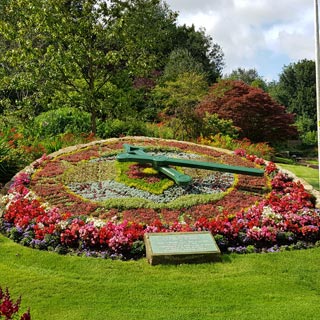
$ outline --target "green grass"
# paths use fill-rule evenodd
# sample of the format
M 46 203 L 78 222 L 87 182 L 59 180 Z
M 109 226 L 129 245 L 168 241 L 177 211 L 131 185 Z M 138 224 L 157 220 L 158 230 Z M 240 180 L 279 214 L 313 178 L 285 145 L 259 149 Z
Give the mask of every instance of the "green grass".
M 312 165 L 318 165 L 318 160 L 307 160 L 306 162 Z
M 296 175 L 296 176 L 300 177 L 306 181 L 316 189 L 319 190 L 319 174 L 317 169 L 314 169 L 306 166 L 298 165 L 294 165 L 279 163 L 278 165 L 284 169 L 286 169 L 290 171 Z
M 21 310 L 26 311 L 27 305 L 31 307 L 32 320 L 45 320 L 58 319 L 78 320 L 147 319 L 215 319 L 267 319 L 284 320 L 319 319 L 320 305 L 320 248 L 306 250 L 267 254 L 234 255 L 224 256 L 222 262 L 208 264 L 168 266 L 150 266 L 145 259 L 128 262 L 66 256 L 60 256 L 54 253 L 35 250 L 21 246 L 0 235 L 0 285 L 4 287 L 8 286 L 15 299 L 22 293 L 22 303 Z

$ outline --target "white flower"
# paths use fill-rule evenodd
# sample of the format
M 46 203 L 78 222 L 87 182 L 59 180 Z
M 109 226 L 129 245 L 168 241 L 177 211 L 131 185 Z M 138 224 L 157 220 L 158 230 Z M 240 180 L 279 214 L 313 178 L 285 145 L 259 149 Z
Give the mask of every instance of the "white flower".
M 106 224 L 106 222 L 100 219 L 95 218 L 91 217 L 89 217 L 88 219 L 87 217 L 87 222 L 93 222 L 94 227 L 99 228 L 100 228 Z
M 257 233 L 261 232 L 261 228 L 256 226 L 253 226 L 250 231 L 252 232 L 256 232 Z
M 283 217 L 279 214 L 275 213 L 273 209 L 269 206 L 264 206 L 263 209 L 262 214 L 262 218 L 270 219 L 274 220 L 278 219 L 278 220 L 282 218 Z
M 28 175 L 32 175 L 35 171 L 36 170 L 32 167 L 30 166 L 25 169 L 25 173 L 30 174 Z
M 57 223 L 57 225 L 60 226 L 61 231 L 62 230 L 66 229 L 66 228 L 68 225 L 68 221 L 63 221 L 63 220 Z
M 36 225 L 38 225 L 39 229 L 44 229 L 44 224 L 40 222 Z

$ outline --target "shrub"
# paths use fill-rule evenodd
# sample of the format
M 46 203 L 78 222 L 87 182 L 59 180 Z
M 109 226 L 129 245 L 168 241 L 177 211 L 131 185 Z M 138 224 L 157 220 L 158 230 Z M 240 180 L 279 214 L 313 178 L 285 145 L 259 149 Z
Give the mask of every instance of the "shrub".
M 38 134 L 38 136 L 42 136 L 46 137 L 53 136 L 58 134 L 67 133 L 72 133 L 77 134 L 85 132 L 90 132 L 91 128 L 90 121 L 90 114 L 75 108 L 59 108 L 61 109 L 52 110 L 42 113 L 34 119 L 33 128 Z
M 41 137 L 39 135 L 33 127 L 27 127 L 22 129 L 12 128 L 4 128 L 0 133 L 0 183 L 5 183 L 11 179 L 15 174 L 17 172 L 25 167 L 32 162 L 39 158 L 44 154 L 49 154 L 67 146 L 84 143 L 87 143 L 96 138 L 91 134 L 77 134 L 77 135 L 70 133 L 61 134 L 53 136 Z
M 317 132 L 315 131 L 308 131 L 302 135 L 302 143 L 306 146 L 315 146 L 317 143 Z
M 174 139 L 175 137 L 172 128 L 162 122 L 158 123 L 147 123 L 146 126 L 147 132 L 147 136 L 159 138 L 168 139 Z
M 203 119 L 203 126 L 201 130 L 203 136 L 206 137 L 213 136 L 220 133 L 221 134 L 225 136 L 227 135 L 234 139 L 238 137 L 238 132 L 239 130 L 233 125 L 233 121 L 220 118 L 217 114 L 212 114 L 206 113 L 206 115 Z
M 266 143 L 253 143 L 248 139 L 244 139 L 240 140 L 234 139 L 227 135 L 223 135 L 219 133 L 214 136 L 207 138 L 200 138 L 198 142 L 203 144 L 230 150 L 235 150 L 240 149 L 244 150 L 245 154 L 253 154 L 261 158 L 268 160 L 272 159 L 275 150 Z
M 146 127 L 144 122 L 136 119 L 129 119 L 125 120 L 115 119 L 111 119 L 104 122 L 99 123 L 97 128 L 97 132 L 98 136 L 105 139 L 106 138 L 119 137 L 128 135 L 129 136 L 145 136 L 147 133 Z
M 16 163 L 12 161 L 13 159 L 13 155 L 11 151 L 10 147 L 6 141 L 2 138 L 0 136 L 0 183 L 4 183 L 11 179 L 11 178 L 15 173 L 18 169 Z
M 10 180 L 19 169 L 20 167 L 17 161 L 17 151 L 14 146 L 14 140 L 8 140 L 8 139 L 1 131 L 0 134 L 0 183 L 4 183 Z

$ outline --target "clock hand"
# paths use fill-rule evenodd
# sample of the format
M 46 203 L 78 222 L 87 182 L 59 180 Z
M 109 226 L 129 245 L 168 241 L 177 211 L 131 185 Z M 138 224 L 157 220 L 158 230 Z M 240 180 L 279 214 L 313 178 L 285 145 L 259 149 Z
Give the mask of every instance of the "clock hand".
M 264 171 L 259 169 L 236 166 L 227 165 L 216 163 L 181 159 L 171 158 L 164 156 L 152 156 L 145 152 L 142 147 L 138 147 L 124 144 L 124 149 L 128 152 L 117 155 L 117 160 L 121 162 L 126 161 L 131 161 L 141 163 L 150 163 L 155 168 L 167 175 L 178 183 L 184 184 L 189 183 L 186 181 L 191 181 L 191 177 L 182 174 L 173 169 L 168 167 L 170 165 L 185 167 L 190 167 L 199 169 L 214 170 L 214 171 L 227 172 L 241 174 L 256 176 L 263 176 Z M 182 175 L 179 180 L 178 175 Z M 159 169 L 164 168 L 166 169 Z
M 157 167 L 156 169 L 166 175 L 170 178 L 174 180 L 178 185 L 185 185 L 189 184 L 192 180 L 192 179 L 189 175 L 183 174 L 173 168 L 164 166 L 159 166 L 161 167 Z
M 140 154 L 126 154 L 124 153 L 117 156 L 117 160 L 121 162 L 128 161 L 136 162 L 141 163 L 150 163 L 155 168 L 171 165 L 183 167 L 190 167 L 200 169 L 212 170 L 215 171 L 226 172 L 256 176 L 263 176 L 264 171 L 260 169 L 244 167 L 227 165 L 216 163 L 197 161 L 181 159 L 171 158 L 164 156 L 151 156 L 147 154 L 144 155 Z
M 165 165 L 161 165 L 161 158 L 170 159 L 162 156 L 151 156 L 139 149 L 137 153 L 140 153 L 136 155 L 135 151 L 130 151 L 130 153 L 124 153 L 120 154 L 116 157 L 119 162 L 126 162 L 128 161 L 133 162 L 137 162 L 143 164 L 147 163 L 152 164 L 153 167 L 175 181 L 178 185 L 185 185 L 191 182 L 192 178 L 189 175 L 183 174 L 172 168 Z

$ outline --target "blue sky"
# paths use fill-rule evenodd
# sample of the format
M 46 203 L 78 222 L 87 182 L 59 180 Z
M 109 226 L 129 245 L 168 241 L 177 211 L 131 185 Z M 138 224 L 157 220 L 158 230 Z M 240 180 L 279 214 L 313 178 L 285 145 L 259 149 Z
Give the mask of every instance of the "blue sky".
M 197 29 L 205 28 L 207 34 L 212 36 L 214 41 L 221 46 L 225 55 L 225 62 L 224 75 L 239 67 L 247 69 L 255 68 L 266 81 L 277 80 L 284 66 L 305 59 L 314 60 L 315 55 L 314 42 L 314 0 L 165 0 L 170 9 L 179 13 L 178 24 L 194 24 Z

